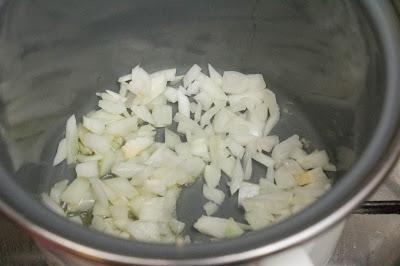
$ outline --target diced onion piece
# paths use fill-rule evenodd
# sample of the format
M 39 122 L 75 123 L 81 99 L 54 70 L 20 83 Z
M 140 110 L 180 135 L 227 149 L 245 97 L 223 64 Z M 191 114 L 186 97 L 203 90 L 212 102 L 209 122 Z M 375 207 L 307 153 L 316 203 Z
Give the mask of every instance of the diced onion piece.
M 267 212 L 257 211 L 250 211 L 245 213 L 245 218 L 250 225 L 253 230 L 258 230 L 265 227 L 270 224 L 274 221 L 274 219 L 273 215 Z
M 83 126 L 87 129 L 94 133 L 101 135 L 104 131 L 105 127 L 105 122 L 101 120 L 95 118 L 91 118 L 83 116 Z
M 81 178 L 76 178 L 76 179 L 69 184 L 69 185 L 61 195 L 61 200 L 67 203 L 77 204 L 85 197 L 88 192 L 90 185 L 87 179 Z
M 215 70 L 211 64 L 208 64 L 209 75 L 212 81 L 219 86 L 222 86 L 222 76 Z
M 148 73 L 143 69 L 139 66 L 134 67 L 132 70 L 131 76 L 132 80 L 130 84 L 132 84 L 131 89 L 131 91 L 139 97 L 143 97 L 144 96 L 146 92 L 150 91 L 151 87 L 151 79 Z
M 116 121 L 114 121 L 107 125 L 106 132 L 111 135 L 118 136 L 124 136 L 132 132 L 137 130 L 137 118 L 135 117 L 130 117 Z
M 279 162 L 284 160 L 290 157 L 291 153 L 298 149 L 302 147 L 302 145 L 299 139 L 299 135 L 294 135 L 289 138 L 281 142 L 275 146 L 271 154 L 271 156 L 275 161 Z
M 264 135 L 269 135 L 269 134 L 273 128 L 277 123 L 279 121 L 280 115 L 279 107 L 276 101 L 276 97 L 274 93 L 271 91 L 267 89 L 268 90 L 265 90 L 267 94 L 267 100 L 268 108 L 270 115 L 270 117 L 268 118 L 264 128 Z
M 178 92 L 175 88 L 169 87 L 167 87 L 164 93 L 165 97 L 166 97 L 168 102 L 174 103 L 177 102 L 178 98 Z
M 249 90 L 265 89 L 266 88 L 266 84 L 262 75 L 260 74 L 249 74 L 248 76 L 247 74 L 248 86 Z
M 157 127 L 164 127 L 170 125 L 172 122 L 172 107 L 168 105 L 159 105 L 154 108 L 152 113 L 154 122 L 154 125 Z
M 288 169 L 284 166 L 283 166 L 276 170 L 275 175 L 275 180 L 278 187 L 282 189 L 287 189 L 292 188 L 296 186 L 296 181 L 295 179 Z
M 203 157 L 201 158 L 207 159 L 209 158 L 207 140 L 204 138 L 195 138 L 190 144 L 190 149 L 192 154 L 196 156 Z
M 257 143 L 257 150 L 260 151 L 264 151 L 269 153 L 278 143 L 279 145 L 279 137 L 277 136 L 264 136 L 266 137 L 261 137 L 256 141 Z
M 137 138 L 129 140 L 123 147 L 122 145 L 122 150 L 126 158 L 129 159 L 134 157 L 142 151 L 147 148 L 152 144 L 154 143 L 154 140 L 150 137 L 137 137 Z
M 188 97 L 183 94 L 182 92 L 178 91 L 178 109 L 179 113 L 188 118 L 190 118 L 190 103 Z
M 221 176 L 221 170 L 214 165 L 212 164 L 205 166 L 204 173 L 204 178 L 208 187 L 213 188 L 214 188 L 219 184 Z
M 108 173 L 111 169 L 111 168 L 115 161 L 115 155 L 112 151 L 105 153 L 99 164 L 100 164 L 99 166 L 100 176 L 102 176 Z
M 152 115 L 148 109 L 144 106 L 138 106 L 132 105 L 131 108 L 132 112 L 139 118 L 144 121 L 151 124 L 154 124 L 153 116 Z
M 240 159 L 243 157 L 245 150 L 242 146 L 232 139 L 230 138 L 228 138 L 225 143 L 231 152 L 234 156 Z
M 68 164 L 75 163 L 76 161 L 76 156 L 78 152 L 78 135 L 76 121 L 74 114 L 67 120 L 66 127 L 66 134 L 67 155 L 67 162 Z
M 126 199 L 131 199 L 136 198 L 134 197 L 138 195 L 138 193 L 135 188 L 131 185 L 127 178 L 121 177 L 117 177 L 115 178 L 111 178 L 104 180 L 104 184 L 111 189 L 116 193 L 121 196 L 128 198 Z
M 106 137 L 97 135 L 92 133 L 87 133 L 84 137 L 82 141 L 84 145 L 90 149 L 95 151 L 97 155 L 97 153 L 104 154 L 110 151 L 111 147 L 111 145 L 109 141 Z
M 108 100 L 100 100 L 98 104 L 98 106 L 104 110 L 105 111 L 111 114 L 116 114 L 116 115 L 124 113 L 126 110 L 124 103 L 119 102 L 115 102 Z
M 222 171 L 227 175 L 231 177 L 233 173 L 233 171 L 235 164 L 235 158 L 233 157 L 228 157 L 224 158 L 220 158 L 219 161 L 219 165 Z
M 53 164 L 54 166 L 57 165 L 67 158 L 68 149 L 67 145 L 67 141 L 66 138 L 64 138 L 59 142 L 56 154 L 53 160 Z
M 49 194 L 51 199 L 56 203 L 60 204 L 60 197 L 62 193 L 63 193 L 66 188 L 68 184 L 68 180 L 62 180 L 53 185 L 53 186 L 51 189 Z
M 202 109 L 206 111 L 210 108 L 213 102 L 211 98 L 206 91 L 202 91 L 193 98 L 200 104 L 201 104 Z
M 221 105 L 216 105 L 205 112 L 202 116 L 200 120 L 200 125 L 203 127 L 209 124 L 210 124 L 211 120 L 214 116 L 223 106 Z
M 129 221 L 126 226 L 126 230 L 134 237 L 134 239 L 143 241 L 152 242 L 160 241 L 161 236 L 160 235 L 160 230 L 158 225 L 156 222 L 140 221 Z
M 325 166 L 329 164 L 329 159 L 327 154 L 326 151 L 319 151 L 317 150 L 306 156 L 298 160 L 298 162 L 304 169 L 308 169 L 320 167 L 324 168 Z
M 222 191 L 215 188 L 207 187 L 209 186 L 205 185 L 203 187 L 203 196 L 207 199 L 219 205 L 222 204 L 223 201 L 225 197 L 225 195 Z
M 207 216 L 210 216 L 214 214 L 218 209 L 218 205 L 213 202 L 209 201 L 210 202 L 205 203 L 203 206 L 204 211 L 206 212 Z
M 259 185 L 247 182 L 242 182 L 239 189 L 238 200 L 239 205 L 241 205 L 242 201 L 246 198 L 250 198 L 255 196 L 259 194 L 260 187 L 259 186 Z
M 197 157 L 193 157 L 188 159 L 187 159 L 184 161 L 182 163 L 183 168 L 187 171 L 186 172 L 195 177 L 197 177 L 203 172 L 205 165 L 205 164 L 202 159 L 201 159 Z
M 244 232 L 234 220 L 208 216 L 202 215 L 196 222 L 193 226 L 197 230 L 202 233 L 216 238 L 224 238 L 235 237 L 239 236 L 244 233 Z
M 207 76 L 203 74 L 202 74 L 198 77 L 199 85 L 200 83 L 200 88 L 208 94 L 211 98 L 213 102 L 220 101 L 227 101 L 227 97 L 225 94 L 218 85 L 217 85 Z
M 173 81 L 175 80 L 176 72 L 176 68 L 170 68 L 172 69 L 167 69 L 158 71 L 151 74 L 151 78 L 152 77 L 159 75 L 162 75 L 166 80 L 167 81 Z
M 91 185 L 92 191 L 93 189 L 94 194 L 97 204 L 98 204 L 104 208 L 108 207 L 108 198 L 106 193 L 104 189 L 104 185 L 100 179 L 93 177 L 88 179 Z
M 252 157 L 253 159 L 267 167 L 270 167 L 274 165 L 274 160 L 270 157 L 262 153 L 255 153 Z
M 244 93 L 249 87 L 249 81 L 247 75 L 234 71 L 225 71 L 223 74 L 222 83 L 222 87 L 225 93 L 233 94 L 237 94 Z
M 200 83 L 196 80 L 194 81 L 190 84 L 188 85 L 187 90 L 188 91 L 186 91 L 188 95 L 198 94 L 197 93 L 199 92 L 200 88 Z
M 235 163 L 231 177 L 231 181 L 229 185 L 231 194 L 232 195 L 238 191 L 244 178 L 244 173 L 243 169 L 241 165 L 240 159 L 237 159 Z
M 172 218 L 169 222 L 169 226 L 173 233 L 175 233 L 177 235 L 181 234 L 183 232 L 185 225 L 186 224 L 174 218 Z
M 197 79 L 201 72 L 201 68 L 196 64 L 194 64 L 184 76 L 183 79 L 183 83 L 186 88 L 191 82 L 192 82 Z
M 177 144 L 181 143 L 180 137 L 177 134 L 170 130 L 166 128 L 165 131 L 165 143 L 167 147 L 173 149 L 175 148 Z
M 227 108 L 221 108 L 223 109 L 219 110 L 217 114 L 215 115 L 213 123 L 214 129 L 216 133 L 223 133 L 228 131 L 228 124 L 231 120 L 231 117 L 229 113 L 226 109 Z
M 129 178 L 133 177 L 145 169 L 146 166 L 144 165 L 129 161 L 124 161 L 126 162 L 121 162 L 114 164 L 114 165 L 111 170 L 111 172 L 117 176 L 122 177 Z
M 63 209 L 46 194 L 44 193 L 42 193 L 41 196 L 41 198 L 44 204 L 50 209 L 54 212 L 62 216 L 66 216 L 66 215 Z
M 85 178 L 98 177 L 99 175 L 98 166 L 97 161 L 87 161 L 89 162 L 80 163 L 76 165 L 76 173 L 77 177 L 87 177 Z

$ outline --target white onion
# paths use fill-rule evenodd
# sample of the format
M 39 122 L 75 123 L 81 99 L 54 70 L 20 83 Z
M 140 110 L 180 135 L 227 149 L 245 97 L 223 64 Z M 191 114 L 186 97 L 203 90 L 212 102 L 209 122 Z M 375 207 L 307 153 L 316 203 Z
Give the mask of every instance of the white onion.
M 74 114 L 67 120 L 66 127 L 66 131 L 65 135 L 67 148 L 67 162 L 68 164 L 75 163 L 76 159 L 76 156 L 78 152 L 78 137 L 76 121 Z
M 186 88 L 191 82 L 192 82 L 197 79 L 201 72 L 201 68 L 196 64 L 194 65 L 193 65 L 185 75 L 183 78 L 183 83 Z
M 127 161 L 123 162 L 115 163 L 111 170 L 111 172 L 117 176 L 122 177 L 127 177 L 125 178 L 133 177 L 139 173 L 140 172 L 144 170 L 146 166 L 141 164 L 136 163 L 134 162 Z
M 205 185 L 203 187 L 203 194 L 205 198 L 219 205 L 222 204 L 223 201 L 225 197 L 225 195 L 222 191 L 215 188 L 207 187 L 209 186 Z
M 224 238 L 235 237 L 239 236 L 244 233 L 244 232 L 236 222 L 232 219 L 226 219 L 215 217 L 205 216 L 201 216 L 196 222 L 193 226 L 197 230 L 204 234 L 214 237 L 219 238 Z
M 117 115 L 120 114 L 124 113 L 126 110 L 126 108 L 124 104 L 119 102 L 115 102 L 107 100 L 100 100 L 98 106 L 108 113 Z
M 209 201 L 210 202 L 205 203 L 203 206 L 204 211 L 206 212 L 207 216 L 210 216 L 214 214 L 218 209 L 218 205 L 213 202 Z
M 170 125 L 172 122 L 172 107 L 168 105 L 159 105 L 154 108 L 152 113 L 154 122 L 154 125 L 157 127 L 164 127 Z
M 78 163 L 76 166 L 76 173 L 77 177 L 85 177 L 89 178 L 94 177 L 99 177 L 99 174 L 97 161 L 87 161 L 89 162 Z
M 76 178 L 75 180 L 71 182 L 61 195 L 61 200 L 65 202 L 75 204 L 79 204 L 80 200 L 85 197 L 85 194 L 87 194 L 90 187 L 89 183 L 87 179 L 81 178 Z
M 154 124 L 153 116 L 152 115 L 148 109 L 144 106 L 138 106 L 132 105 L 130 108 L 135 115 L 142 120 L 151 124 Z
M 109 140 L 106 137 L 97 135 L 92 133 L 87 133 L 82 140 L 85 146 L 86 146 L 90 149 L 95 151 L 97 155 L 98 153 L 103 154 L 108 153 L 111 148 L 111 144 Z
M 209 201 L 202 206 L 207 216 L 201 216 L 192 226 L 200 232 L 215 238 L 226 238 L 239 236 L 246 230 L 255 230 L 279 221 L 304 208 L 330 188 L 331 182 L 323 171 L 335 171 L 336 167 L 330 162 L 326 152 L 317 150 L 307 155 L 297 134 L 279 143 L 279 136 L 269 135 L 279 120 L 280 113 L 275 94 L 268 89 L 261 73 L 248 75 L 233 71 L 225 71 L 222 77 L 209 63 L 208 68 L 209 76 L 202 73 L 199 66 L 194 64 L 184 76 L 176 76 L 176 68 L 162 70 L 149 74 L 138 65 L 133 69 L 131 74 L 119 78 L 119 92 L 107 91 L 96 94 L 101 98 L 98 103 L 100 110 L 90 112 L 84 116 L 81 123 L 77 124 L 74 114 L 67 120 L 65 138 L 60 141 L 52 164 L 56 165 L 66 159 L 69 164 L 78 162 L 75 166 L 77 177 L 69 185 L 67 179 L 56 183 L 50 191 L 50 197 L 42 194 L 42 200 L 50 209 L 64 216 L 69 212 L 92 212 L 93 218 L 90 227 L 118 237 L 154 242 L 184 244 L 190 242 L 190 237 L 182 235 L 185 224 L 176 219 L 176 206 L 181 190 L 203 175 L 204 182 L 202 189 L 203 197 Z M 211 217 L 226 198 L 224 192 L 219 189 L 222 171 L 230 180 L 227 184 L 232 195 L 238 191 L 238 206 L 244 209 L 244 217 L 248 224 L 238 223 L 231 218 Z M 265 178 L 260 178 L 258 184 L 247 182 L 253 178 L 253 160 L 258 162 L 267 169 Z M 165 136 L 164 143 L 159 143 L 160 128 L 164 128 Z M 68 219 L 78 223 L 83 223 L 78 215 Z M 184 138 L 166 127 L 175 127 L 177 123 L 177 130 Z M 166 103 L 177 103 L 178 113 L 172 106 Z
M 222 76 L 215 70 L 211 64 L 208 64 L 209 75 L 211 80 L 216 84 L 219 86 L 222 86 Z
M 87 129 L 96 134 L 102 135 L 101 134 L 104 132 L 105 128 L 105 122 L 99 119 L 86 117 L 84 115 L 83 120 L 83 126 Z
M 173 103 L 177 102 L 178 98 L 178 92 L 175 88 L 169 87 L 167 87 L 164 93 L 165 96 L 169 102 Z
M 183 94 L 182 92 L 178 91 L 178 107 L 179 113 L 186 117 L 186 118 L 190 118 L 190 103 L 188 97 Z
M 259 186 L 259 185 L 247 182 L 242 182 L 239 189 L 238 200 L 239 205 L 241 205 L 241 204 L 244 199 L 253 197 L 259 194 L 260 187 Z
M 225 71 L 223 74 L 222 83 L 222 87 L 225 93 L 233 94 L 237 94 L 244 93 L 249 87 L 249 81 L 247 75 L 234 71 Z
M 205 166 L 204 174 L 204 178 L 208 187 L 213 188 L 214 188 L 219 184 L 221 176 L 221 170 L 214 165 L 210 164 L 210 165 Z
M 137 118 L 135 117 L 129 117 L 120 120 L 114 121 L 108 124 L 106 130 L 107 133 L 116 136 L 124 136 L 131 132 L 136 131 L 138 127 L 137 124 Z
M 53 160 L 53 164 L 54 166 L 57 165 L 67 158 L 68 150 L 67 142 L 66 138 L 64 138 L 59 142 L 56 154 Z
M 152 144 L 155 143 L 153 139 L 149 137 L 137 137 L 137 138 L 127 141 L 125 145 L 123 147 L 122 145 L 122 150 L 126 158 L 129 159 L 134 157 L 142 151 L 144 150 Z

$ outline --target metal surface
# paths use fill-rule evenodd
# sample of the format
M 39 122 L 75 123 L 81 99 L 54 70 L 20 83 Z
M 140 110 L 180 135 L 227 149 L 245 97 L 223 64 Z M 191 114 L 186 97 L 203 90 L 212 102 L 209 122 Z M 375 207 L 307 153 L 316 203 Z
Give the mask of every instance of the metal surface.
M 0 42 L 3 48 L 0 61 L 3 80 L 1 84 L 2 118 L 4 122 L 2 149 L 10 151 L 2 154 L 2 210 L 29 230 L 41 243 L 67 252 L 82 253 L 108 260 L 149 264 L 215 264 L 254 258 L 282 249 L 309 238 L 330 226 L 342 218 L 375 188 L 385 175 L 399 150 L 399 137 L 396 133 L 399 111 L 398 72 L 399 63 L 397 21 L 387 1 L 365 1 L 372 19 L 359 15 L 367 9 L 353 9 L 351 5 L 339 1 L 309 5 L 295 1 L 269 2 L 251 1 L 228 1 L 218 5 L 213 1 L 169 1 L 165 6 L 163 1 L 116 2 L 110 7 L 108 1 L 98 2 L 95 9 L 80 2 L 39 1 L 35 3 L 13 1 L 3 5 L 1 20 L 2 28 Z M 50 187 L 58 173 L 50 165 L 49 157 L 61 132 L 62 118 L 73 112 L 80 114 L 91 109 L 93 90 L 112 87 L 115 77 L 136 63 L 147 62 L 149 70 L 177 64 L 182 69 L 195 62 L 203 65 L 211 59 L 220 67 L 267 73 L 269 83 L 294 101 L 297 109 L 302 109 L 332 155 L 337 145 L 351 146 L 361 158 L 351 171 L 338 181 L 330 193 L 304 212 L 282 223 L 261 231 L 248 234 L 238 239 L 202 244 L 188 245 L 181 249 L 171 246 L 161 246 L 119 240 L 86 230 L 55 215 L 34 200 L 34 195 Z M 376 44 L 375 37 L 382 41 Z

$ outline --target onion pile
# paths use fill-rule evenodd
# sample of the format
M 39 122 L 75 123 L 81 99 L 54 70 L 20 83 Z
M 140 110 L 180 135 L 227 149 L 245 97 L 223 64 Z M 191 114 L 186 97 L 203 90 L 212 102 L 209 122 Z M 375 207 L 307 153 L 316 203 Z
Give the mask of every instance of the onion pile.
M 209 76 L 203 74 L 199 65 L 193 65 L 184 76 L 176 76 L 176 69 L 168 69 L 149 74 L 138 65 L 131 73 L 118 79 L 120 89 L 118 93 L 107 90 L 99 94 L 98 110 L 86 114 L 78 124 L 73 114 L 66 122 L 65 137 L 59 143 L 53 164 L 57 165 L 64 161 L 75 165 L 76 177 L 73 181 L 64 180 L 56 183 L 48 194 L 42 194 L 43 201 L 55 212 L 77 222 L 116 236 L 143 241 L 185 243 L 190 241 L 189 237 L 183 235 L 185 224 L 176 218 L 176 203 L 182 189 L 191 184 L 198 178 L 204 178 L 203 195 L 208 201 L 203 207 L 204 213 L 193 225 L 196 230 L 214 238 L 236 237 L 248 230 L 256 230 L 278 221 L 307 206 L 330 188 L 331 184 L 324 171 L 336 171 L 325 151 L 317 150 L 307 154 L 298 135 L 294 135 L 280 142 L 279 136 L 271 135 L 272 130 L 279 120 L 280 113 L 275 94 L 268 89 L 261 73 L 248 75 L 233 71 L 225 71 L 222 76 L 209 64 Z M 212 217 L 227 197 L 237 196 L 238 206 L 244 210 L 244 217 L 248 224 L 239 223 L 230 217 Z M 266 175 L 262 177 L 257 176 L 258 183 L 251 181 L 254 161 L 266 167 Z M 229 196 L 219 189 L 222 174 L 229 176 Z M 156 141 L 156 133 L 164 131 L 163 142 Z

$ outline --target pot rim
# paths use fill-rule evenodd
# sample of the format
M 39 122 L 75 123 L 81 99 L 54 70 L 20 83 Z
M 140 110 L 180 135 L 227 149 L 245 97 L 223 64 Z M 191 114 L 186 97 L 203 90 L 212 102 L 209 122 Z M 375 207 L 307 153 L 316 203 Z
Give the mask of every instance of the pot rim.
M 383 52 L 385 69 L 386 93 L 383 108 L 377 128 L 368 146 L 359 160 L 347 174 L 325 195 L 307 209 L 280 223 L 255 232 L 251 232 L 239 238 L 216 242 L 192 244 L 179 248 L 173 245 L 165 245 L 145 243 L 120 239 L 86 229 L 57 215 L 27 194 L 15 183 L 10 175 L 0 165 L 0 176 L 3 182 L 0 191 L 2 198 L 0 202 L 0 209 L 9 217 L 28 231 L 36 240 L 69 253 L 84 256 L 96 260 L 122 263 L 152 265 L 212 265 L 242 261 L 256 258 L 282 250 L 303 242 L 334 225 L 341 220 L 378 186 L 395 162 L 400 151 L 400 106 L 397 101 L 400 97 L 400 62 L 400 41 L 398 20 L 392 5 L 389 1 L 364 0 L 362 5 L 368 11 Z

